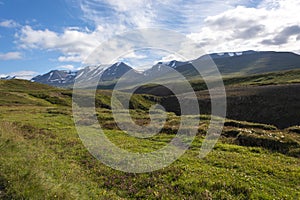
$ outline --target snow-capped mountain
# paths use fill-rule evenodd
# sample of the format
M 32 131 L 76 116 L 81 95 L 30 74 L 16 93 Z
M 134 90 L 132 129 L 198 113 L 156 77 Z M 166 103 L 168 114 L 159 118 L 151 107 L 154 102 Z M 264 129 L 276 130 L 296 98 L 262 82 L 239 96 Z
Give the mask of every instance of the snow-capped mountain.
M 119 62 L 114 64 L 106 70 L 104 72 L 102 76 L 101 75 L 101 80 L 104 81 L 111 81 L 120 78 L 122 75 L 131 70 L 133 70 L 133 68 L 132 68 L 126 64 L 122 62 Z
M 175 69 L 176 68 L 184 65 L 189 64 L 189 62 L 177 61 L 178 60 L 173 60 L 169 62 L 165 62 L 163 63 L 164 62 L 159 62 L 159 64 L 163 64 Z
M 122 62 L 118 62 L 110 66 L 105 66 L 101 65 L 97 66 L 88 66 L 82 69 L 76 71 L 58 70 L 53 70 L 45 74 L 41 75 L 39 75 L 31 79 L 32 81 L 46 84 L 56 86 L 70 86 L 75 83 L 75 79 L 83 80 L 91 82 L 96 81 L 98 82 L 99 80 L 102 82 L 113 81 L 120 78 L 123 75 L 127 72 L 131 70 L 136 73 L 140 75 L 139 73 L 134 71 L 133 68 Z
M 0 80 L 11 80 L 16 78 L 16 76 L 6 76 L 4 77 L 0 77 Z
M 43 75 L 39 75 L 31 79 L 31 81 L 36 82 L 42 83 L 50 85 L 58 86 L 72 84 L 74 81 L 74 77 L 76 77 L 77 73 L 77 71 L 74 72 L 65 70 L 53 70 Z
M 246 51 L 242 52 L 232 52 L 216 53 L 204 55 L 196 59 L 201 68 L 201 64 L 205 64 L 207 59 L 212 59 L 222 75 L 234 75 L 232 74 L 246 75 L 264 73 L 276 71 L 296 69 L 300 69 L 300 55 L 294 53 L 288 52 L 261 51 L 260 51 Z M 192 65 L 193 61 L 182 62 L 178 61 L 171 61 L 169 62 L 159 62 L 150 69 L 145 71 L 144 75 L 156 74 L 170 67 L 181 73 L 183 75 L 187 77 L 191 77 L 199 75 L 197 71 Z
M 112 84 L 126 73 L 130 71 L 129 76 L 126 76 L 127 79 L 143 78 L 151 80 L 154 78 L 160 79 L 166 77 L 170 79 L 177 76 L 172 76 L 172 72 L 176 71 L 188 78 L 199 76 L 198 71 L 194 68 L 193 63 L 196 60 L 188 61 L 179 61 L 173 60 L 169 62 L 159 62 L 142 73 L 135 71 L 133 68 L 122 62 L 118 62 L 110 66 L 89 66 L 77 71 L 53 70 L 43 75 L 36 76 L 31 80 L 33 81 L 51 85 L 64 87 L 65 86 L 72 86 L 75 80 L 75 78 L 83 81 L 98 82 L 100 80 L 103 85 L 107 84 Z M 262 52 L 252 51 L 245 51 L 245 52 L 219 53 L 207 54 L 196 59 L 200 67 L 206 63 L 205 61 L 209 58 L 213 60 L 222 75 L 246 75 L 264 73 L 276 71 L 296 69 L 300 69 L 300 55 L 289 52 L 280 52 L 266 51 Z

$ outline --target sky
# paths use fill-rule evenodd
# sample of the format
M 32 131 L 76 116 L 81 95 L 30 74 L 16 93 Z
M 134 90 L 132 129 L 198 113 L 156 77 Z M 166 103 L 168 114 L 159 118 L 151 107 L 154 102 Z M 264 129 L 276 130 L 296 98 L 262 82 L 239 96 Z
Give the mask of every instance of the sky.
M 149 28 L 165 29 L 177 32 L 193 41 L 207 53 L 220 52 L 239 52 L 248 50 L 265 51 L 289 51 L 300 54 L 300 0 L 191 0 L 187 1 L 183 0 L 132 0 L 128 1 L 122 0 L 0 0 L 0 76 L 15 75 L 19 78 L 29 79 L 34 76 L 56 69 L 75 70 L 85 66 L 85 59 L 102 43 L 108 41 L 116 35 L 133 30 Z M 144 65 L 153 61 L 177 59 L 169 52 L 153 52 L 145 50 L 131 52 L 121 59 L 131 65 Z

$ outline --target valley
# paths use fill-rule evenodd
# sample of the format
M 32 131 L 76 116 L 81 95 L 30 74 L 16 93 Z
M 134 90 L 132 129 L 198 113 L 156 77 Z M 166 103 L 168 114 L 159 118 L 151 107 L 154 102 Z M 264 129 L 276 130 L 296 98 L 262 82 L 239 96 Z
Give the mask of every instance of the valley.
M 126 1 L 122 0 L 35 0 L 0 0 L 0 200 L 176 200 L 300 200 L 300 0 L 247 0 L 231 1 L 209 0 L 201 1 L 165 0 L 161 1 L 147 0 Z
M 159 199 L 163 198 L 218 199 L 297 199 L 300 195 L 299 191 L 300 169 L 300 129 L 297 122 L 298 116 L 297 110 L 299 94 L 299 85 L 291 82 L 283 77 L 294 75 L 297 71 L 291 72 L 282 72 L 282 77 L 275 74 L 267 74 L 257 77 L 228 79 L 226 88 L 228 103 L 228 116 L 221 137 L 211 153 L 203 159 L 198 158 L 200 148 L 206 133 L 210 118 L 209 109 L 208 92 L 200 89 L 196 92 L 199 99 L 201 112 L 198 132 L 195 139 L 187 152 L 178 160 L 171 165 L 160 170 L 149 173 L 139 174 L 126 173 L 111 169 L 97 160 L 86 150 L 76 132 L 72 115 L 72 91 L 68 89 L 62 89 L 23 80 L 0 80 L 0 146 L 1 150 L 0 165 L 0 198 L 5 199 L 35 198 L 64 199 L 113 199 L 136 198 Z M 159 134 L 147 139 L 140 139 L 131 137 L 119 129 L 115 123 L 110 110 L 111 90 L 98 90 L 95 101 L 97 118 L 107 137 L 115 144 L 121 148 L 134 152 L 150 152 L 166 145 L 176 134 L 180 119 L 176 112 L 172 95 L 162 96 L 154 96 L 157 87 L 149 91 L 142 88 L 139 94 L 134 94 L 131 99 L 130 108 L 131 117 L 139 124 L 145 124 L 149 123 L 148 110 L 154 103 L 160 103 L 165 106 L 168 112 L 167 121 Z M 268 85 L 262 82 L 270 80 L 270 76 L 283 78 L 278 85 Z M 90 123 L 87 118 L 84 123 Z M 194 82 L 201 83 L 201 79 Z

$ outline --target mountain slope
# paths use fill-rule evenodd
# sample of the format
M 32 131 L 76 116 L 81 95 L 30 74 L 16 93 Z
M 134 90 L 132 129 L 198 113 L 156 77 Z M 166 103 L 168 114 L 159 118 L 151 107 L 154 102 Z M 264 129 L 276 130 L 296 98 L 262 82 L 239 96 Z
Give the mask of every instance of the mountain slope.
M 224 56 L 216 57 L 213 56 L 213 59 L 222 74 L 232 74 L 237 73 L 242 75 L 246 75 L 262 73 L 270 72 L 287 70 L 296 69 L 300 69 L 300 56 L 294 53 L 288 52 L 275 52 L 271 51 L 267 52 L 261 52 L 249 51 L 239 55 L 231 56 L 224 58 L 222 57 Z
M 197 59 L 198 66 L 201 70 L 201 65 L 205 65 L 207 59 L 211 58 L 214 62 L 223 76 L 242 75 L 249 75 L 256 74 L 279 71 L 296 69 L 300 69 L 300 56 L 294 53 L 286 52 L 281 52 L 267 51 L 263 52 L 249 51 L 238 53 L 215 53 L 203 56 Z M 170 67 L 176 70 L 186 76 L 187 78 L 194 77 L 199 75 L 192 65 L 193 61 L 181 62 L 176 61 L 172 60 L 174 61 L 164 63 L 160 62 L 155 65 L 150 69 L 145 72 L 146 75 L 151 74 L 159 73 L 164 68 Z
M 43 75 L 39 75 L 31 79 L 31 80 L 35 82 L 42 83 L 55 86 L 60 86 L 70 84 L 72 84 L 77 73 L 78 72 L 74 72 L 63 70 L 53 70 Z
M 98 81 L 105 82 L 114 81 L 118 79 L 127 72 L 131 70 L 134 71 L 131 73 L 136 73 L 137 76 L 139 72 L 135 72 L 131 67 L 126 64 L 122 62 L 119 62 L 107 67 L 105 66 L 88 66 L 84 68 L 77 71 L 55 70 L 53 70 L 45 74 L 37 76 L 33 78 L 32 77 L 32 81 L 50 85 L 54 86 L 58 86 L 62 87 L 71 86 L 74 84 L 75 78 L 79 78 L 82 80 L 91 81 L 89 82 Z
M 73 72 L 62 70 L 53 70 L 43 75 L 40 75 L 32 79 L 33 81 L 51 85 L 64 87 L 65 86 L 72 86 L 76 76 L 83 80 L 91 81 L 90 80 L 98 81 L 100 77 L 101 84 L 106 86 L 110 84 L 113 86 L 116 81 L 127 72 L 131 71 L 131 77 L 143 79 L 146 78 L 154 81 L 158 76 L 158 81 L 165 78 L 170 80 L 179 78 L 177 77 L 179 76 L 172 72 L 171 68 L 175 70 L 190 80 L 201 76 L 193 66 L 194 61 L 187 61 L 185 62 L 173 60 L 169 62 L 159 62 L 146 71 L 142 74 L 135 71 L 133 68 L 122 62 L 119 62 L 107 67 L 101 66 L 89 66 L 77 71 Z M 208 58 L 212 58 L 212 59 L 218 68 L 223 77 L 243 75 L 249 75 L 280 71 L 298 69 L 300 68 L 300 55 L 288 52 L 281 52 L 267 51 L 263 52 L 249 51 L 238 53 L 216 53 L 203 56 L 197 59 L 198 67 L 204 66 Z
M 242 120 L 275 125 L 280 128 L 286 128 L 295 125 L 300 125 L 300 118 L 299 107 L 300 97 L 300 70 L 290 70 L 288 71 L 276 72 L 247 76 L 239 76 L 224 79 L 227 99 L 227 117 L 231 119 Z M 140 87 L 135 90 L 136 93 L 141 94 L 148 94 L 160 96 L 162 100 L 161 102 L 168 111 L 180 114 L 180 106 L 178 103 L 177 99 L 169 89 L 160 85 L 152 85 L 148 84 Z M 205 82 L 200 79 L 196 80 L 192 80 L 191 84 L 198 97 L 201 114 L 210 114 L 210 97 Z M 183 84 L 179 82 L 178 83 L 174 83 L 173 88 L 183 88 Z M 183 89 L 181 94 L 188 99 L 188 94 L 184 94 L 185 90 Z

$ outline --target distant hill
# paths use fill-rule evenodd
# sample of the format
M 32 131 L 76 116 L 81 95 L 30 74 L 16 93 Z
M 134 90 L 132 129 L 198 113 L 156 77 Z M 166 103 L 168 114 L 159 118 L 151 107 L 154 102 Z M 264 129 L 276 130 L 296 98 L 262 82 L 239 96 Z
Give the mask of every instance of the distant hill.
M 0 91 L 38 91 L 49 90 L 53 90 L 57 89 L 57 88 L 49 86 L 49 85 L 32 82 L 31 82 L 27 80 L 15 79 L 12 79 L 8 80 L 0 80 Z
M 222 74 L 232 74 L 236 73 L 244 75 L 256 74 L 270 72 L 287 70 L 296 69 L 300 69 L 300 56 L 294 53 L 288 52 L 279 52 L 267 51 L 263 52 L 247 51 L 241 55 L 227 56 L 216 56 L 214 53 L 212 56 L 214 61 Z
M 267 124 L 271 124 L 281 129 L 296 125 L 300 125 L 300 111 L 299 113 L 300 106 L 299 104 L 300 100 L 300 84 L 282 84 L 278 85 L 248 86 L 226 86 L 227 108 L 227 118 L 232 119 L 251 122 Z M 211 105 L 210 96 L 207 90 L 195 92 L 198 98 L 201 115 L 202 114 L 211 114 Z M 175 113 L 179 115 L 181 114 L 181 109 L 176 96 L 163 96 L 161 103 L 167 111 Z M 189 94 L 182 94 L 188 102 Z
M 224 78 L 224 82 L 226 90 L 227 102 L 227 117 L 231 119 L 242 120 L 274 125 L 280 128 L 284 128 L 295 125 L 300 125 L 299 100 L 300 102 L 300 69 L 296 70 L 292 70 L 251 75 L 247 76 L 240 76 L 228 78 Z M 169 89 L 161 85 L 145 85 L 136 89 L 134 93 L 154 95 L 161 97 L 162 101 L 161 102 L 167 111 L 174 112 L 179 115 L 181 109 L 176 97 Z M 201 114 L 210 114 L 211 103 L 209 94 L 204 81 L 200 79 L 191 81 L 191 84 L 198 97 Z M 174 83 L 173 87 L 182 88 L 182 84 L 180 83 Z M 182 95 L 187 99 L 189 95 L 183 91 Z
M 221 74 L 225 76 L 228 75 L 248 75 L 287 70 L 298 69 L 300 68 L 300 55 L 294 54 L 296 53 L 286 52 L 262 51 L 263 52 L 253 51 L 244 51 L 246 52 L 222 53 L 215 53 L 203 56 L 197 59 L 200 67 L 201 67 L 201 63 L 205 63 L 208 58 L 212 59 L 218 68 Z M 181 62 L 174 60 L 169 62 L 160 62 L 155 65 L 150 69 L 144 72 L 146 75 L 158 73 L 164 68 L 169 67 L 173 68 L 187 77 L 193 77 L 198 75 L 197 71 L 193 68 L 193 61 Z

